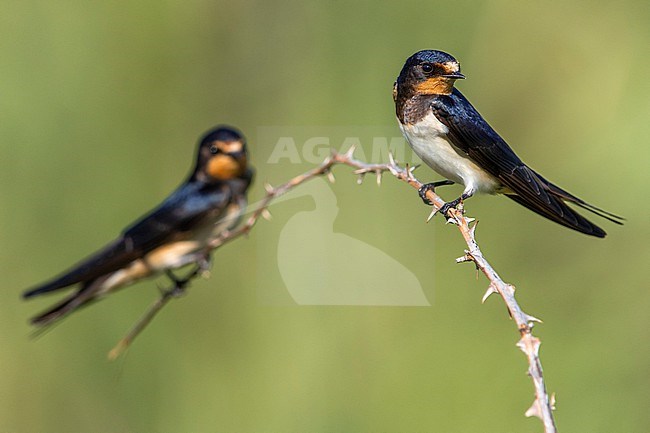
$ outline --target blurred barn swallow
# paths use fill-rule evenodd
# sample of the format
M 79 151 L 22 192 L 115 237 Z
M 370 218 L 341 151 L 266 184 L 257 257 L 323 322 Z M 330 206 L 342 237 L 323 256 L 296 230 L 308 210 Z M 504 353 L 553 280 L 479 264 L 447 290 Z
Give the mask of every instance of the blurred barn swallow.
M 246 205 L 246 192 L 252 180 L 253 170 L 248 166 L 245 138 L 234 128 L 221 126 L 210 131 L 200 140 L 195 166 L 189 177 L 166 199 L 156 208 L 125 229 L 117 239 L 59 276 L 22 294 L 24 298 L 30 298 L 76 285 L 76 290 L 50 309 L 30 320 L 35 325 L 43 326 L 48 325 L 66 316 L 78 308 L 98 299 L 122 287 L 144 278 L 166 272 L 172 278 L 171 270 L 193 263 L 205 270 L 209 265 L 209 242 L 238 224 Z
M 523 162 L 454 85 L 456 80 L 466 78 L 461 72 L 459 62 L 449 54 L 433 50 L 424 50 L 416 53 L 407 59 L 394 86 L 393 93 L 398 121 L 403 134 L 416 154 L 429 166 L 448 180 L 427 184 L 420 189 L 420 195 L 427 205 L 426 192 L 438 186 L 460 183 L 465 187 L 461 197 L 444 205 L 440 212 L 445 216 L 448 210 L 478 192 L 494 194 L 500 193 L 544 217 L 570 228 L 586 234 L 603 238 L 607 233 L 567 206 L 567 201 L 618 224 L 622 224 L 622 218 L 591 205 L 550 182 L 530 168 Z

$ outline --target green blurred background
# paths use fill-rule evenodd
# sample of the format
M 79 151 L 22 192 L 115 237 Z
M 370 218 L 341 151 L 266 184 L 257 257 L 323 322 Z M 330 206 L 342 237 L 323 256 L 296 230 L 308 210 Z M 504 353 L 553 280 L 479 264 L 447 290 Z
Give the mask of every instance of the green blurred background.
M 438 219 L 425 226 L 428 211 L 410 188 L 387 177 L 379 189 L 371 178 L 359 187 L 347 168 L 338 168 L 334 190 L 339 208 L 333 229 L 388 253 L 418 276 L 431 307 L 300 306 L 291 300 L 278 270 L 277 245 L 281 230 L 293 214 L 315 208 L 307 196 L 276 205 L 272 222 L 261 222 L 250 235 L 217 252 L 212 278 L 195 282 L 188 295 L 165 308 L 123 359 L 110 364 L 105 354 L 157 295 L 157 281 L 143 282 L 73 316 L 44 337 L 32 340 L 27 320 L 57 297 L 22 303 L 20 291 L 60 271 L 113 238 L 127 224 L 163 199 L 187 175 L 198 136 L 216 123 L 234 123 L 248 135 L 257 175 L 250 199 L 260 199 L 264 180 L 276 184 L 306 169 L 310 164 L 265 164 L 273 142 L 259 141 L 264 126 L 354 129 L 371 126 L 398 136 L 390 88 L 406 57 L 422 48 L 439 48 L 457 56 L 468 78 L 458 86 L 526 161 L 549 178 L 583 198 L 629 218 L 624 228 L 598 220 L 610 234 L 604 241 L 586 237 L 546 221 L 504 198 L 475 197 L 468 205 L 470 215 L 481 218 L 478 239 L 491 262 L 506 280 L 516 285 L 523 309 L 546 322 L 535 329 L 543 341 L 541 353 L 550 392 L 557 392 L 560 432 L 647 432 L 650 428 L 649 211 L 647 196 L 650 125 L 650 8 L 646 0 L 610 2 L 429 1 L 425 2 L 243 2 L 185 1 L 94 2 L 66 1 L 3 1 L 0 17 L 0 152 L 0 263 L 4 288 L 0 294 L 0 432 L 540 432 L 541 424 L 522 415 L 534 398 L 523 355 L 516 349 L 517 333 L 499 298 L 479 304 L 487 283 L 468 265 L 453 264 L 464 248 L 458 232 Z M 329 270 L 326 251 L 322 263 L 313 263 L 314 278 Z M 438 178 L 426 167 L 417 172 L 424 181 Z M 364 256 L 349 258 L 367 268 Z M 441 191 L 450 199 L 457 191 Z

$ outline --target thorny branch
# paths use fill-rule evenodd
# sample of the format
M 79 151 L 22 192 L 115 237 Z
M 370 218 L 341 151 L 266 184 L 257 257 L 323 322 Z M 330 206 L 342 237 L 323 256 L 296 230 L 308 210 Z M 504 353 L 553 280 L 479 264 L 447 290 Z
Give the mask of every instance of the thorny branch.
M 542 422 L 546 433 L 557 433 L 552 411 L 554 407 L 554 396 L 549 396 L 546 391 L 539 354 L 540 340 L 532 334 L 533 323 L 541 320 L 523 312 L 515 298 L 515 287 L 504 282 L 484 257 L 475 239 L 476 224 L 472 225 L 473 219 L 464 217 L 461 204 L 458 209 L 450 209 L 446 216 L 448 221 L 456 225 L 464 238 L 468 248 L 456 262 L 473 262 L 480 271 L 486 276 L 490 283 L 482 299 L 483 303 L 492 293 L 498 293 L 502 298 L 516 324 L 521 337 L 516 346 L 525 353 L 529 364 L 528 375 L 532 378 L 535 390 L 535 400 L 524 415 L 538 417 Z M 333 183 L 334 177 L 331 171 L 332 167 L 338 164 L 346 165 L 356 169 L 353 174 L 358 175 L 358 183 L 362 182 L 365 175 L 375 174 L 380 185 L 383 172 L 388 172 L 398 179 L 418 190 L 423 184 L 413 176 L 414 167 L 400 167 L 390 154 L 389 163 L 379 164 L 370 164 L 354 159 L 354 147 L 343 154 L 334 152 L 317 167 L 293 178 L 286 183 L 276 187 L 265 185 L 266 194 L 246 222 L 237 229 L 223 233 L 209 245 L 206 254 L 251 231 L 260 217 L 269 218 L 268 208 L 273 200 L 294 188 L 316 177 L 324 175 Z M 183 292 L 185 284 L 201 273 L 197 270 L 183 280 L 174 280 L 175 285 L 161 296 L 141 319 L 110 353 L 109 357 L 114 358 L 120 355 L 151 320 L 158 311 L 172 298 Z M 429 190 L 426 197 L 433 203 L 433 209 L 428 219 L 432 218 L 445 203 L 437 194 Z

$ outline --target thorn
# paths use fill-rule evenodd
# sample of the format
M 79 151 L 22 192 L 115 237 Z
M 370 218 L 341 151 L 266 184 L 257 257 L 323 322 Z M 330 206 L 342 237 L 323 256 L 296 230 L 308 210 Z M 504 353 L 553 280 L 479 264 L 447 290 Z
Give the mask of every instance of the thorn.
M 466 253 L 468 253 L 467 250 L 465 255 L 460 257 L 455 260 L 457 262 L 455 263 L 460 263 L 471 262 L 472 260 L 472 258 Z
M 382 172 L 381 170 L 377 170 L 376 172 L 377 180 L 377 185 L 380 186 L 381 186 L 382 176 Z
M 526 314 L 526 321 L 528 322 L 532 322 L 543 323 L 543 321 L 533 316 L 529 315 Z
M 464 250 L 464 255 L 456 259 L 456 263 L 472 262 L 473 260 L 469 250 Z
M 365 174 L 369 171 L 368 170 L 367 168 L 360 168 L 358 169 L 353 171 L 353 174 L 357 174 L 360 175 Z
M 389 156 L 389 161 L 390 165 L 394 166 L 397 165 L 393 155 L 392 151 L 389 151 L 388 158 Z
M 555 407 L 556 401 L 556 394 L 553 392 L 550 397 L 549 401 L 549 405 L 551 409 L 551 410 L 555 410 L 557 408 Z
M 329 169 L 326 173 L 327 178 L 331 184 L 335 183 L 335 178 L 333 174 Z
M 269 221 L 272 220 L 272 216 L 270 212 L 267 208 L 265 208 L 261 211 L 261 215 L 265 220 Z
M 413 178 L 412 172 L 408 163 L 406 163 L 405 167 L 406 175 L 406 179 L 408 180 L 412 180 Z
M 475 238 L 475 232 L 478 225 L 478 221 L 475 220 L 475 218 L 465 218 L 466 223 L 467 221 L 468 227 L 471 222 L 476 221 L 476 223 L 472 226 L 470 228 L 470 234 L 472 238 Z
M 269 183 L 265 183 L 264 186 L 265 191 L 266 189 L 267 194 L 273 194 L 274 192 L 274 188 Z
M 417 169 L 422 166 L 420 165 L 422 164 L 416 164 L 411 167 L 410 172 L 412 173 Z
M 363 183 L 364 178 L 364 174 L 363 173 L 359 173 L 361 174 L 358 174 L 357 184 L 360 185 Z
M 516 347 L 518 347 L 522 352 L 527 353 L 526 350 L 526 346 L 523 337 L 516 343 Z
M 427 224 L 435 215 L 438 211 L 438 210 L 434 205 L 433 209 L 429 215 L 426 221 Z
M 538 358 L 539 353 L 539 349 L 541 344 L 539 339 L 535 337 L 528 333 L 520 339 L 516 345 L 519 349 L 527 355 L 529 355 L 528 346 L 526 339 L 530 340 L 532 347 L 533 355 Z
M 446 217 L 445 215 L 446 220 L 446 224 L 449 224 L 458 225 L 458 223 L 455 218 L 451 217 Z
M 354 152 L 356 149 L 356 144 L 354 144 L 345 152 L 344 156 L 348 159 L 352 159 L 353 158 Z
M 483 304 L 487 300 L 489 296 L 495 293 L 498 293 L 498 291 L 493 284 L 490 284 L 488 288 L 482 298 L 481 303 Z
M 525 416 L 527 417 L 531 417 L 533 416 L 542 419 L 542 415 L 540 410 L 539 403 L 537 399 L 535 399 L 535 400 L 528 410 L 525 412 Z

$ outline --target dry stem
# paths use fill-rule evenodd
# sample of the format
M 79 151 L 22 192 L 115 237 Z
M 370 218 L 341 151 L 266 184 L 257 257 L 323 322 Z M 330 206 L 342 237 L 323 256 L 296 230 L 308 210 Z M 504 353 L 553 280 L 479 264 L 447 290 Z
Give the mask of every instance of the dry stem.
M 546 391 L 539 354 L 540 340 L 532 335 L 533 322 L 540 320 L 523 312 L 515 298 L 515 287 L 504 282 L 484 257 L 475 239 L 476 224 L 471 225 L 472 219 L 464 217 L 462 210 L 450 209 L 445 217 L 457 226 L 467 245 L 464 256 L 460 257 L 457 262 L 473 262 L 480 271 L 486 276 L 490 283 L 482 301 L 484 301 L 493 293 L 498 293 L 502 298 L 516 324 L 521 337 L 516 346 L 525 353 L 529 363 L 528 374 L 532 378 L 535 390 L 535 399 L 532 405 L 526 412 L 526 416 L 536 416 L 542 421 L 545 433 L 556 433 L 556 428 L 552 412 L 554 404 L 553 396 L 549 397 Z M 266 186 L 266 195 L 245 223 L 237 229 L 224 233 L 209 246 L 209 251 L 216 249 L 244 234 L 248 233 L 255 225 L 260 216 L 268 216 L 268 207 L 274 199 L 305 182 L 318 176 L 325 175 L 333 182 L 334 178 L 331 172 L 333 166 L 339 164 L 347 165 L 356 169 L 354 173 L 358 175 L 360 184 L 366 174 L 375 174 L 379 185 L 383 172 L 389 172 L 395 177 L 418 190 L 423 184 L 413 176 L 413 167 L 400 168 L 391 156 L 388 164 L 369 164 L 353 158 L 354 147 L 347 152 L 343 155 L 335 152 L 317 167 L 300 175 L 277 187 Z M 143 317 L 109 354 L 110 358 L 115 358 L 126 349 L 133 340 L 144 328 L 158 311 L 171 299 L 174 287 L 154 303 Z M 434 204 L 430 219 L 445 202 L 432 191 L 427 191 L 427 198 Z

